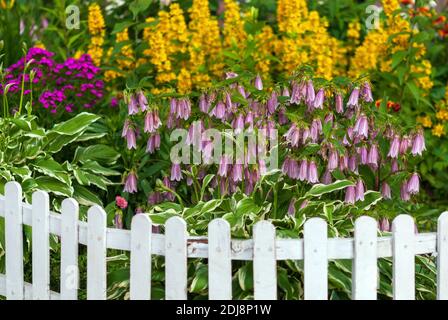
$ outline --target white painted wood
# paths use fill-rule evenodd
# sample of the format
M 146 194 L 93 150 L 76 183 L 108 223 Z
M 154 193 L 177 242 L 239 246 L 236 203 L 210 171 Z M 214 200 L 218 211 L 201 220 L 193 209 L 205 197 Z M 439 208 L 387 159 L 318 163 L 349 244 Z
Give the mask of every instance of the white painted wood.
M 50 271 L 49 238 L 49 194 L 43 191 L 35 191 L 32 196 L 32 205 L 33 209 L 32 224 L 32 282 L 33 290 L 32 294 L 34 300 L 50 300 Z
M 79 279 L 78 256 L 78 230 L 79 208 L 78 203 L 73 199 L 65 199 L 62 201 L 61 214 L 61 263 L 60 268 L 61 280 L 60 287 L 62 300 L 77 300 L 78 298 Z
M 304 224 L 304 296 L 305 300 L 324 300 L 328 299 L 328 270 L 327 237 L 327 224 L 322 218 L 312 218 Z
M 276 260 L 275 239 L 276 235 L 274 226 L 268 221 L 258 221 L 253 228 L 254 248 L 253 266 L 254 278 L 254 300 L 277 300 L 277 277 Z
M 399 215 L 394 219 L 392 224 L 393 240 L 393 294 L 395 300 L 415 300 L 415 250 L 414 246 L 415 240 L 414 221 L 412 217 L 408 215 Z
M 165 296 L 166 300 L 187 300 L 187 234 L 185 221 L 178 217 L 172 217 L 166 221 L 165 232 L 166 237 L 165 242 L 165 287 L 166 285 Z
M 303 239 L 277 239 L 276 244 L 276 248 L 277 260 L 303 260 Z M 328 241 L 328 260 L 343 259 L 353 259 L 354 246 L 354 242 L 353 238 L 330 238 Z M 130 230 L 114 229 L 107 228 L 107 248 L 118 250 L 130 251 Z M 436 253 L 436 233 L 434 232 L 415 234 L 415 255 Z M 232 251 L 232 260 L 236 260 L 249 261 L 253 259 L 253 239 L 245 240 L 233 239 L 231 243 Z M 188 237 L 187 253 L 189 258 L 208 258 L 208 245 L 206 242 L 207 237 L 197 236 Z M 386 236 L 384 237 L 378 237 L 377 251 L 377 258 L 392 257 L 392 236 Z M 152 254 L 165 256 L 165 236 L 162 234 L 152 234 Z M 50 234 L 61 236 L 61 219 L 58 213 L 50 212 Z M 87 246 L 87 223 L 80 220 L 78 224 L 79 234 L 79 243 Z M 23 225 L 32 225 L 32 207 L 28 204 L 23 204 Z M 0 216 L 4 216 L 4 196 L 0 195 Z
M 150 218 L 145 214 L 138 214 L 133 217 L 131 227 L 131 237 L 130 280 L 130 300 L 149 300 L 151 292 L 151 244 L 152 224 Z
M 87 300 L 105 300 L 107 287 L 106 270 L 106 214 L 102 208 L 98 206 L 93 206 L 88 211 L 88 226 L 87 257 Z
M 16 182 L 8 182 L 5 186 L 5 248 L 6 284 L 6 298 L 9 300 L 24 300 L 24 281 L 23 258 L 23 238 L 22 215 L 22 190 L 20 185 Z
M 35 270 L 47 270 L 46 257 L 49 251 L 41 249 L 47 245 L 41 239 L 49 232 L 67 238 L 64 226 L 68 225 L 79 232 L 71 232 L 73 238 L 69 242 L 61 240 L 72 245 L 72 260 L 76 260 L 77 243 L 88 244 L 88 277 L 89 299 L 106 299 L 106 247 L 130 251 L 135 245 L 136 239 L 129 230 L 105 229 L 105 212 L 97 206 L 89 210 L 89 223 L 77 222 L 77 216 L 65 221 L 64 215 L 52 213 L 43 220 L 39 219 L 40 215 L 48 211 L 48 200 L 42 200 L 42 193 L 36 193 L 33 200 L 33 205 L 22 203 L 20 186 L 13 183 L 6 186 L 5 196 L 0 196 L 0 216 L 5 217 L 6 226 L 6 276 L 0 275 L 0 293 L 6 295 L 8 299 L 39 298 L 64 298 L 64 287 L 61 283 L 61 295 L 49 291 L 45 277 L 38 277 L 37 274 L 46 274 Z M 355 239 L 327 239 L 325 222 L 318 228 L 312 225 L 313 218 L 305 224 L 305 239 L 275 239 L 274 231 L 272 248 L 274 258 L 268 260 L 274 262 L 274 271 L 276 260 L 292 259 L 296 260 L 305 259 L 305 299 L 327 299 L 327 264 L 329 259 L 354 259 L 354 282 L 353 295 L 355 299 L 370 299 L 365 295 L 373 293 L 372 277 L 360 275 L 370 273 L 365 265 L 367 260 L 371 262 L 376 258 L 393 256 L 394 262 L 394 299 L 415 299 L 415 254 L 425 254 L 438 253 L 438 299 L 447 299 L 447 281 L 446 266 L 447 212 L 440 217 L 437 237 L 435 233 L 428 233 L 415 235 L 413 219 L 409 216 L 399 216 L 393 223 L 393 237 L 379 237 L 366 249 L 360 241 L 372 238 L 367 236 L 372 230 L 366 231 L 356 223 Z M 185 224 L 179 217 L 180 222 L 167 223 L 166 236 L 158 234 L 148 236 L 150 243 L 148 251 L 154 254 L 167 255 L 167 270 L 174 269 L 174 277 L 167 271 L 167 299 L 185 299 L 187 295 L 186 284 L 186 257 L 199 258 L 208 258 L 212 261 L 222 259 L 223 254 L 218 255 L 213 242 L 225 237 L 220 232 L 211 232 L 208 245 L 205 237 L 188 237 Z M 259 246 L 259 242 L 265 242 L 265 232 L 258 232 L 264 236 L 259 237 L 254 234 L 254 240 L 227 240 L 230 247 L 225 261 L 236 260 L 254 260 L 254 265 L 263 265 L 259 261 L 268 259 L 266 255 L 257 254 L 258 250 L 266 250 L 267 246 Z M 33 268 L 33 284 L 23 283 L 23 253 L 22 224 L 33 226 L 33 253 L 35 264 Z M 100 211 L 100 217 L 91 217 L 91 210 Z M 231 286 L 224 290 L 227 298 L 231 298 Z M 218 281 L 213 280 L 214 271 L 209 278 L 217 287 Z M 263 272 L 254 271 L 254 280 Z M 77 211 L 77 209 L 64 209 L 64 203 L 62 211 Z M 211 289 L 211 299 L 217 289 Z M 218 269 L 218 263 L 210 269 Z M 255 296 L 262 291 L 256 289 Z M 316 277 L 306 276 L 316 273 Z M 224 271 L 218 276 L 223 278 Z M 101 254 L 92 254 L 93 250 Z M 101 228 L 93 227 L 101 224 Z M 45 231 L 37 233 L 37 229 Z M 138 294 L 132 293 L 133 298 Z M 94 276 L 95 272 L 101 276 Z M 15 272 L 18 276 L 12 277 Z M 137 282 L 134 278 L 131 282 Z M 359 288 L 370 288 L 365 290 Z
M 354 253 L 352 278 L 352 298 L 355 300 L 376 300 L 377 296 L 378 273 L 377 258 L 377 224 L 376 220 L 368 216 L 362 216 L 355 221 L 354 244 Z
M 208 226 L 208 255 L 208 276 L 209 300 L 232 300 L 232 294 L 231 244 L 230 225 L 226 220 L 219 218 L 210 222 Z
M 448 212 L 443 212 L 438 219 L 437 238 L 437 300 L 448 300 Z
M 32 300 L 32 293 L 33 289 L 32 288 L 32 284 L 25 282 L 24 283 L 24 300 Z M 0 295 L 2 296 L 6 296 L 6 276 L 2 274 L 0 274 Z M 52 291 L 50 291 L 50 299 L 53 300 L 60 300 L 60 294 L 56 292 Z

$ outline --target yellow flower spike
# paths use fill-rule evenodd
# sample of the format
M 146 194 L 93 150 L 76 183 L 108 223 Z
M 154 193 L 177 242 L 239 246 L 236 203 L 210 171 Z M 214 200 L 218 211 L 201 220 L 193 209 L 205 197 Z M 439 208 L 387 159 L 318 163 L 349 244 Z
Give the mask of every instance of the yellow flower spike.
M 222 48 L 221 43 L 219 26 L 216 18 L 211 16 L 208 0 L 193 0 L 192 6 L 189 10 L 190 20 L 188 27 L 191 38 L 188 47 L 190 58 L 188 69 L 192 76 L 193 86 L 197 88 L 204 88 L 210 85 L 211 79 L 208 74 L 209 72 L 217 76 L 221 76 L 223 71 L 223 65 L 220 57 L 220 53 Z
M 225 11 L 224 12 L 224 26 L 223 30 L 224 38 L 224 43 L 226 47 L 230 47 L 234 44 L 237 44 L 237 46 L 242 46 L 247 38 L 247 35 L 244 30 L 244 23 L 241 17 L 239 6 L 238 2 L 234 0 L 224 0 Z
M 341 42 L 329 34 L 328 29 L 329 24 L 327 19 L 320 17 L 318 11 L 308 11 L 306 1 L 302 0 L 279 0 L 277 3 L 277 18 L 279 29 L 283 34 L 276 48 L 276 54 L 282 62 L 280 66 L 282 72 L 290 73 L 296 69 L 299 64 L 306 63 L 313 65 L 316 71 L 316 75 L 329 79 L 345 72 L 345 67 L 347 62 L 346 55 L 347 50 L 343 47 Z
M 360 38 L 361 26 L 360 22 L 356 20 L 357 21 L 353 21 L 348 24 L 347 35 L 347 37 L 356 43 L 357 43 Z
M 91 36 L 91 43 L 89 44 L 87 53 L 90 55 L 93 61 L 96 66 L 100 66 L 103 54 L 103 48 L 105 32 L 105 25 L 104 18 L 102 14 L 101 9 L 99 5 L 94 3 L 89 6 L 88 11 L 88 29 Z

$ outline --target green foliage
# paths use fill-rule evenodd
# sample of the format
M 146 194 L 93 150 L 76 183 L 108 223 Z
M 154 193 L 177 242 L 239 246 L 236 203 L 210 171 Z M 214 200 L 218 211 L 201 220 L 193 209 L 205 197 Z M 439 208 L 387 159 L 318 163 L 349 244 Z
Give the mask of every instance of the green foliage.
M 67 121 L 57 124 L 52 129 L 46 130 L 37 125 L 35 116 L 24 115 L 13 118 L 0 118 L 0 192 L 4 193 L 4 185 L 9 181 L 15 180 L 21 183 L 25 197 L 29 201 L 33 192 L 39 189 L 49 192 L 58 197 L 55 205 L 59 204 L 60 197 L 74 197 L 83 204 L 103 204 L 98 196 L 87 190 L 84 186 L 106 191 L 108 186 L 114 184 L 106 177 L 119 175 L 120 173 L 110 168 L 116 161 L 119 154 L 109 147 L 98 144 L 82 147 L 80 141 L 85 141 L 86 136 L 93 134 L 91 124 L 99 120 L 98 116 L 87 113 L 81 113 Z M 69 154 L 64 152 L 68 147 L 79 144 L 71 158 Z

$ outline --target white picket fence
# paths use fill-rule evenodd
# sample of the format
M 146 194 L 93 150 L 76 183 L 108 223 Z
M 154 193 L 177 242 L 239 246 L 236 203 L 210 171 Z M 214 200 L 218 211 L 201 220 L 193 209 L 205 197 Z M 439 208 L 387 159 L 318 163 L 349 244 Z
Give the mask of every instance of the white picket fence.
M 49 212 L 49 195 L 42 191 L 34 192 L 31 205 L 23 203 L 20 184 L 10 181 L 5 188 L 5 196 L 0 196 L 0 216 L 5 218 L 6 275 L 0 275 L 0 294 L 9 299 L 78 299 L 78 244 L 87 245 L 87 299 L 106 299 L 106 249 L 130 250 L 130 299 L 150 299 L 151 285 L 151 255 L 165 256 L 166 266 L 166 299 L 187 299 L 187 258 L 208 258 L 209 286 L 209 299 L 232 299 L 232 260 L 253 260 L 254 284 L 254 299 L 277 299 L 276 260 L 304 260 L 304 299 L 328 299 L 328 261 L 336 259 L 353 259 L 353 299 L 377 299 L 378 274 L 377 259 L 383 257 L 393 257 L 393 284 L 394 299 L 415 299 L 415 254 L 437 254 L 438 278 L 437 299 L 448 299 L 448 211 L 439 217 L 437 233 L 415 234 L 413 218 L 402 214 L 393 221 L 392 237 L 377 237 L 377 223 L 372 217 L 364 216 L 356 220 L 354 238 L 327 238 L 327 224 L 322 218 L 311 218 L 304 225 L 304 239 L 286 239 L 276 238 L 274 226 L 268 221 L 260 221 L 254 227 L 252 240 L 231 240 L 229 223 L 222 219 L 215 219 L 209 224 L 208 237 L 189 237 L 186 230 L 186 223 L 179 217 L 170 217 L 165 226 L 165 235 L 152 233 L 151 221 L 145 214 L 139 214 L 133 217 L 131 231 L 107 228 L 105 211 L 100 207 L 94 206 L 88 209 L 88 222 L 78 221 L 78 204 L 72 199 L 65 199 L 62 204 L 61 214 Z M 61 274 L 60 293 L 50 292 L 49 243 L 49 234 L 61 236 Z M 32 226 L 32 284 L 24 283 L 23 254 L 23 225 Z

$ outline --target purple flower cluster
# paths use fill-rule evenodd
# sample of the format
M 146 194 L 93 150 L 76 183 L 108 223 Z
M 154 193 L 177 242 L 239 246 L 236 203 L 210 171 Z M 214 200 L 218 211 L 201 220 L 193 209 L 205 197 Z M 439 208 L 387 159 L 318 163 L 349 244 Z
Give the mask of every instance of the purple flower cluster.
M 233 134 L 262 133 L 269 138 L 277 131 L 282 133 L 283 139 L 278 146 L 280 150 L 282 179 L 286 179 L 288 184 L 301 183 L 310 185 L 331 183 L 335 180 L 345 179 L 353 182 L 345 190 L 345 202 L 351 205 L 364 201 L 369 190 L 380 191 L 384 199 L 391 199 L 393 195 L 391 184 L 396 173 L 406 171 L 405 160 L 422 154 L 426 147 L 421 131 L 405 133 L 387 123 L 377 124 L 375 114 L 377 108 L 372 108 L 373 97 L 371 87 L 368 82 L 356 84 L 348 88 L 337 88 L 332 84 L 314 81 L 308 76 L 300 76 L 286 84 L 265 91 L 260 75 L 250 82 L 240 82 L 232 72 L 226 78 L 235 80 L 225 87 L 209 89 L 199 96 L 197 111 L 192 107 L 192 103 L 188 97 L 171 98 L 169 102 L 169 113 L 166 123 L 168 129 L 186 128 L 188 132 L 185 143 L 202 154 L 202 162 L 197 167 L 201 174 L 194 177 L 200 182 L 209 172 L 215 175 L 208 186 L 224 195 L 240 190 L 248 194 L 252 193 L 260 179 L 267 171 L 265 159 L 258 157 L 260 145 L 243 142 L 244 155 L 242 159 L 234 159 L 233 155 L 219 154 L 219 163 L 209 161 L 214 155 L 214 145 L 207 133 L 209 129 L 233 128 Z M 138 114 L 144 114 L 144 132 L 153 135 L 161 125 L 157 109 L 149 106 L 145 97 L 138 93 L 129 98 L 128 111 L 130 118 Z M 189 186 L 193 183 L 192 174 L 187 174 L 192 166 L 173 161 L 169 172 L 164 179 L 164 185 L 173 190 L 184 181 Z M 419 175 L 413 172 L 405 180 L 401 189 L 401 198 L 406 201 L 419 192 Z M 140 133 L 136 122 L 128 119 L 123 130 L 129 149 L 136 147 L 135 140 Z M 147 200 L 152 204 L 175 197 L 171 192 L 153 192 Z M 147 151 L 151 153 L 160 146 L 160 139 L 149 137 Z M 371 170 L 376 181 L 365 178 L 366 169 Z M 295 201 L 291 201 L 289 211 L 291 215 L 295 212 Z M 265 139 L 269 145 L 271 140 Z
M 144 116 L 143 132 L 148 134 L 148 138 L 145 151 L 151 154 L 160 148 L 161 139 L 158 131 L 162 125 L 162 123 L 159 117 L 159 113 L 157 108 L 149 105 L 148 101 L 143 91 L 139 90 L 139 91 L 126 97 L 126 99 L 128 106 L 128 113 L 129 117 L 126 119 L 123 127 L 122 136 L 126 141 L 128 150 L 137 148 L 137 139 L 140 134 L 140 130 L 135 117 L 141 114 Z
M 66 59 L 63 63 L 58 63 L 53 59 L 54 53 L 48 51 L 40 48 L 30 48 L 27 55 L 6 69 L 5 86 L 10 85 L 8 94 L 17 96 L 21 90 L 22 79 L 24 80 L 26 89 L 23 94 L 27 95 L 30 94 L 30 82 L 32 82 L 33 90 L 37 90 L 39 105 L 48 110 L 52 113 L 56 113 L 62 111 L 71 112 L 85 108 L 91 108 L 97 105 L 104 95 L 104 83 L 98 77 L 100 73 L 100 69 L 93 64 L 90 56 L 86 54 L 82 55 L 79 59 L 71 58 Z M 31 80 L 29 72 L 23 74 L 25 64 L 29 64 L 29 70 L 34 72 L 34 76 Z M 0 93 L 3 93 L 4 87 L 0 86 Z

